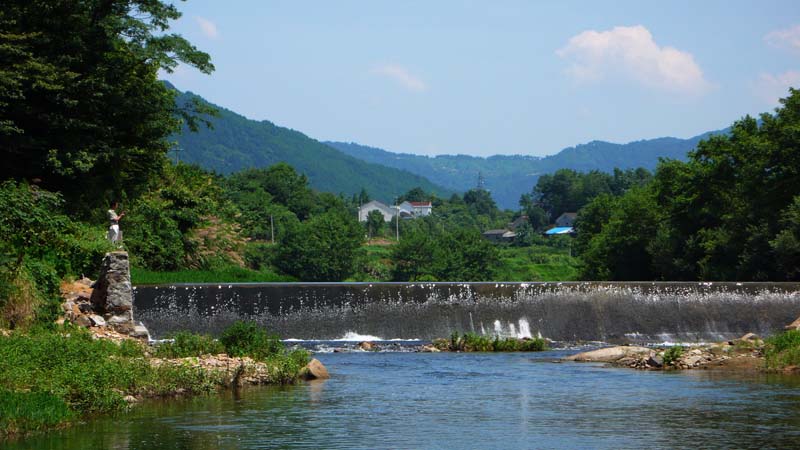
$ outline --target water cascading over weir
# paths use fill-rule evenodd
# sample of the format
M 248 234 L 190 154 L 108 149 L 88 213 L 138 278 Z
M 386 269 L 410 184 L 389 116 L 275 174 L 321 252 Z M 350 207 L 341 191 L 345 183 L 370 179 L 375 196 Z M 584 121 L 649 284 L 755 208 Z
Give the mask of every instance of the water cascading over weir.
M 253 320 L 287 339 L 327 340 L 340 338 L 350 331 L 390 339 L 431 339 L 450 336 L 452 332 L 514 336 L 539 335 L 558 341 L 652 342 L 678 341 L 683 342 L 713 341 L 734 338 L 749 331 L 768 336 L 800 316 L 800 283 L 602 283 L 588 282 L 542 283 L 444 283 L 265 283 L 142 285 L 134 287 L 134 314 L 158 338 L 180 330 L 217 334 L 236 320 Z

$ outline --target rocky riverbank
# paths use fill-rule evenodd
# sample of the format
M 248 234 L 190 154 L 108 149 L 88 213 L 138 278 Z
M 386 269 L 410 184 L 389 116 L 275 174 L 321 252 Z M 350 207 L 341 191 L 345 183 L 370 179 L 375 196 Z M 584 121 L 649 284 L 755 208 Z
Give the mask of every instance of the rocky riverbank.
M 700 369 L 750 371 L 771 370 L 779 370 L 774 368 L 768 369 L 765 358 L 765 341 L 751 332 L 737 339 L 718 343 L 683 346 L 655 347 L 621 346 L 604 348 L 580 353 L 564 358 L 568 361 L 589 362 L 600 362 L 619 367 L 625 367 L 642 370 L 693 370 Z M 800 373 L 800 368 L 792 365 L 778 369 L 788 373 Z

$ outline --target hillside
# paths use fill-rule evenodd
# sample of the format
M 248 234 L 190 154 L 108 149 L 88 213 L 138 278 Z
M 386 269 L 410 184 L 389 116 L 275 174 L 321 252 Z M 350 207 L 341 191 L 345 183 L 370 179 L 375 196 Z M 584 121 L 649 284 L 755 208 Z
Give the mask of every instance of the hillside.
M 483 175 L 486 187 L 502 208 L 516 209 L 521 195 L 530 191 L 535 184 L 539 175 L 563 168 L 569 168 L 581 171 L 597 170 L 610 171 L 615 167 L 624 168 L 644 167 L 653 170 L 661 157 L 685 160 L 688 152 L 694 148 L 700 140 L 716 132 L 710 132 L 687 139 L 667 137 L 637 141 L 625 144 L 618 144 L 601 141 L 595 141 L 562 150 L 556 154 L 545 157 L 517 155 L 496 155 L 485 158 L 465 155 L 441 155 L 433 157 L 403 153 L 397 153 L 353 143 L 325 142 L 330 146 L 356 158 L 369 162 L 405 170 L 424 177 L 451 190 L 464 191 L 474 187 L 477 183 L 479 172 Z
M 212 129 L 201 126 L 199 131 L 195 133 L 186 131 L 174 137 L 178 145 L 180 159 L 223 174 L 227 174 L 251 167 L 265 167 L 280 162 L 286 162 L 308 177 L 311 187 L 317 190 L 350 195 L 365 188 L 372 197 L 388 202 L 395 196 L 404 193 L 417 186 L 442 196 L 449 196 L 452 192 L 427 180 L 422 176 L 398 169 L 363 161 L 343 153 L 294 130 L 278 126 L 268 121 L 257 121 L 248 119 L 227 109 L 214 105 L 219 111 L 219 116 L 211 119 Z M 190 92 L 178 94 L 177 103 L 182 104 L 194 98 L 203 99 Z

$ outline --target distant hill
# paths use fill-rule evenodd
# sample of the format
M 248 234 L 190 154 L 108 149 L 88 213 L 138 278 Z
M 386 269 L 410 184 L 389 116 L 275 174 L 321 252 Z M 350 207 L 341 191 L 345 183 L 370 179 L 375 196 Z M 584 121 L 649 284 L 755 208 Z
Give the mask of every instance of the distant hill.
M 286 162 L 308 177 L 311 187 L 317 190 L 350 195 L 365 188 L 373 198 L 388 202 L 395 196 L 404 193 L 417 186 L 441 196 L 450 196 L 452 191 L 432 183 L 422 176 L 405 171 L 364 161 L 345 154 L 297 131 L 278 126 L 268 121 L 254 121 L 221 107 L 214 105 L 219 111 L 219 116 L 211 119 L 213 129 L 202 126 L 196 134 L 187 130 L 174 137 L 179 147 L 179 157 L 181 161 L 195 163 L 207 169 L 226 174 L 253 167 L 266 167 L 279 162 Z M 184 104 L 195 97 L 207 102 L 189 91 L 178 95 L 177 104 Z
M 704 134 L 687 139 L 666 137 L 621 144 L 598 141 L 567 148 L 554 155 L 543 157 L 516 155 L 498 155 L 485 158 L 465 155 L 441 155 L 433 157 L 403 153 L 397 153 L 353 143 L 325 142 L 330 146 L 347 154 L 364 161 L 405 170 L 424 177 L 452 191 L 465 191 L 476 186 L 479 173 L 484 177 L 486 187 L 501 208 L 517 209 L 520 196 L 524 193 L 530 192 L 541 174 L 550 173 L 562 168 L 568 168 L 580 171 L 598 170 L 610 172 L 616 167 L 624 169 L 642 167 L 654 170 L 660 158 L 665 158 L 685 160 L 688 152 L 696 147 L 699 141 L 723 130 Z

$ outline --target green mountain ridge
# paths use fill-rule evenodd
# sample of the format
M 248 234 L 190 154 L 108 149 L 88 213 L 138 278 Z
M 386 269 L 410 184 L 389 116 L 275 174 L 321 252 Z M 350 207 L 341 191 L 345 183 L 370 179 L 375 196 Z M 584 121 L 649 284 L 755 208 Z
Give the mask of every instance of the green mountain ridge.
M 597 141 L 566 148 L 553 155 L 542 157 L 522 155 L 499 155 L 480 157 L 459 154 L 431 156 L 398 153 L 354 143 L 336 142 L 324 142 L 328 145 L 351 156 L 372 163 L 400 169 L 425 177 L 453 191 L 465 191 L 477 185 L 479 174 L 483 177 L 486 187 L 501 208 L 517 209 L 520 196 L 531 191 L 540 175 L 554 172 L 559 169 L 565 168 L 583 171 L 597 170 L 611 172 L 615 168 L 622 169 L 644 167 L 651 170 L 655 168 L 660 158 L 686 160 L 688 152 L 694 149 L 699 141 L 713 134 L 725 133 L 726 129 L 706 133 L 686 139 L 667 137 L 636 141 L 624 144 Z
M 183 105 L 197 99 L 216 108 L 219 112 L 218 116 L 209 118 L 213 128 L 202 127 L 196 132 L 184 131 L 172 138 L 177 142 L 178 157 L 182 162 L 194 163 L 204 168 L 224 174 L 229 174 L 243 169 L 265 167 L 281 162 L 287 163 L 308 177 L 310 186 L 319 191 L 350 195 L 360 192 L 363 187 L 374 198 L 387 202 L 415 187 L 444 196 L 452 195 L 452 191 L 431 182 L 425 178 L 407 171 L 367 162 L 345 154 L 298 131 L 278 126 L 268 121 L 255 121 L 220 106 L 211 104 L 196 94 L 178 91 L 177 104 Z

